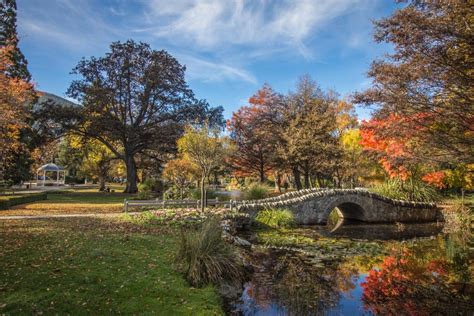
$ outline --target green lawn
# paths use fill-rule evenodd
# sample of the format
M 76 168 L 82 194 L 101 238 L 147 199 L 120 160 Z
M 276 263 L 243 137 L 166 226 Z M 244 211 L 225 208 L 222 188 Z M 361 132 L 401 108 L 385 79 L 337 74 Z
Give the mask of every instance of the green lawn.
M 189 286 L 173 266 L 174 250 L 176 246 L 177 234 L 175 230 L 160 228 L 146 228 L 109 219 L 89 218 L 72 218 L 70 219 L 7 221 L 0 221 L 0 314 L 118 314 L 154 313 L 163 315 L 188 314 L 208 315 L 222 314 L 218 298 L 212 287 L 196 289 Z

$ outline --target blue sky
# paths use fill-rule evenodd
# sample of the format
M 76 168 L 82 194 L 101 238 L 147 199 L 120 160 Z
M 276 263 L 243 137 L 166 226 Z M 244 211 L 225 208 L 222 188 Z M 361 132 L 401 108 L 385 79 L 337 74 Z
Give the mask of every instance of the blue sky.
M 18 31 L 20 38 L 20 46 L 29 63 L 29 68 L 38 89 L 63 96 L 73 78 L 69 73 L 82 57 L 103 56 L 112 41 L 131 39 L 147 42 L 155 49 L 165 49 L 187 66 L 187 80 L 197 97 L 207 99 L 212 106 L 223 105 L 226 118 L 241 105 L 245 105 L 249 97 L 265 83 L 269 83 L 275 90 L 285 93 L 293 89 L 299 76 L 308 72 L 324 89 L 334 89 L 343 97 L 370 86 L 366 73 L 373 59 L 389 51 L 389 46 L 372 42 L 372 21 L 391 14 L 397 8 L 393 0 L 297 0 L 291 1 L 249 0 L 18 0 Z M 359 118 L 368 118 L 368 110 L 358 109 Z

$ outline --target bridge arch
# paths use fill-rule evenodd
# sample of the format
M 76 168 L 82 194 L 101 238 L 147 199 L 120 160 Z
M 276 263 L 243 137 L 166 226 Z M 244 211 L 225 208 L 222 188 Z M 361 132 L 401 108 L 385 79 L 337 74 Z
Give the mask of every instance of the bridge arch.
M 325 205 L 323 210 L 319 210 L 323 212 L 322 222 L 326 223 L 328 219 L 330 213 L 335 209 L 337 209 L 344 219 L 348 219 L 362 221 L 366 221 L 370 217 L 368 213 L 371 209 L 369 205 L 363 200 L 354 196 L 347 196 L 341 195 L 339 196 L 330 197 Z

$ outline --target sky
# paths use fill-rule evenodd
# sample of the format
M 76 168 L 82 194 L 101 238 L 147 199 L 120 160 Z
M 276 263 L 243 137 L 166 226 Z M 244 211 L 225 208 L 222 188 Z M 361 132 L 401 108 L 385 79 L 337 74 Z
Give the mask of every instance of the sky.
M 333 89 L 343 97 L 347 97 L 370 86 L 371 81 L 366 74 L 372 61 L 390 51 L 389 45 L 374 43 L 372 21 L 389 16 L 398 6 L 391 0 L 195 0 L 17 0 L 18 28 L 21 49 L 28 61 L 30 71 L 38 90 L 45 91 L 64 97 L 66 91 L 74 77 L 70 72 L 80 59 L 103 56 L 109 49 L 110 43 L 130 39 L 149 43 L 155 50 L 165 49 L 187 67 L 186 80 L 198 99 L 207 99 L 211 106 L 224 106 L 226 119 L 249 99 L 265 83 L 269 83 L 277 92 L 286 93 L 294 89 L 299 76 L 309 74 L 324 89 Z M 359 119 L 370 118 L 370 110 L 357 108 Z

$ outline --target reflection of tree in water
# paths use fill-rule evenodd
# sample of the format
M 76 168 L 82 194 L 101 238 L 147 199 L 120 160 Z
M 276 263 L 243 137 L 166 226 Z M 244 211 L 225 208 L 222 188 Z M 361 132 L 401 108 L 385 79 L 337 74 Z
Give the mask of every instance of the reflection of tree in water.
M 452 263 L 455 279 L 458 283 L 463 284 L 463 290 L 466 290 L 466 286 L 471 282 L 472 278 L 470 267 L 468 239 L 462 232 L 458 232 L 458 233 L 447 235 L 445 242 L 446 244 L 446 256 Z
M 274 258 L 271 262 L 267 261 L 264 268 L 261 273 L 255 273 L 252 279 L 252 287 L 247 289 L 247 293 L 261 306 L 268 306 L 273 301 L 285 307 L 288 314 L 293 315 L 317 315 L 322 314 L 328 309 L 337 305 L 340 298 L 340 291 L 346 291 L 354 288 L 354 274 L 358 272 L 350 268 L 340 272 L 336 268 L 326 267 L 317 267 L 306 262 L 302 257 L 292 254 L 287 254 Z
M 363 292 L 363 299 L 366 309 L 376 314 L 398 315 L 402 311 L 408 315 L 429 315 L 439 313 L 445 315 L 464 313 L 474 310 L 474 308 L 470 302 L 473 294 L 460 291 L 459 284 L 453 283 L 453 280 L 458 279 L 456 264 L 446 258 L 440 253 L 436 255 L 416 254 L 417 248 L 402 247 L 399 249 L 394 249 L 393 253 L 385 258 L 379 269 L 374 269 L 370 271 L 368 276 L 362 284 Z

